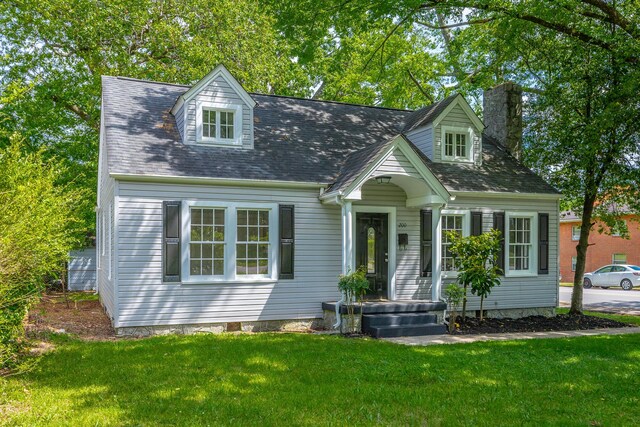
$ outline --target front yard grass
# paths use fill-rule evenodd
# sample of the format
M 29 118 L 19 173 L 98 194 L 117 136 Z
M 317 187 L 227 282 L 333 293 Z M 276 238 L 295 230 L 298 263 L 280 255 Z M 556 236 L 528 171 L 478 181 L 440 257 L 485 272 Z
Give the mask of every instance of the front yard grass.
M 346 339 L 339 336 L 265 333 L 154 337 L 149 339 L 88 342 L 54 335 L 55 350 L 45 355 L 35 370 L 24 375 L 0 379 L 0 421 L 13 425 L 366 425 L 640 425 L 640 335 L 626 335 L 412 347 L 367 339 Z
M 586 315 L 598 317 L 605 318 L 613 320 L 624 323 L 631 324 L 636 326 L 640 326 L 640 316 L 630 315 L 625 315 L 602 312 L 594 311 L 584 311 L 585 316 Z M 556 311 L 557 314 L 566 314 L 569 312 L 569 308 L 562 307 L 564 308 L 557 308 Z

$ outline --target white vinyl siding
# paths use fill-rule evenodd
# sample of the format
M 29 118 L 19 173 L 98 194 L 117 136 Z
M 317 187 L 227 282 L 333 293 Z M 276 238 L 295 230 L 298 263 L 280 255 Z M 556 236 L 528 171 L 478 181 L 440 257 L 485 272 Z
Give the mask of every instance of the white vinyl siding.
M 318 318 L 322 316 L 321 302 L 338 300 L 337 278 L 341 271 L 341 219 L 339 206 L 320 205 L 317 188 L 304 189 L 258 188 L 222 186 L 156 184 L 120 182 L 119 199 L 119 248 L 117 264 L 118 271 L 119 327 L 227 322 Z M 260 205 L 286 204 L 295 206 L 295 280 L 252 281 L 225 283 L 162 283 L 162 202 L 166 200 L 190 200 L 213 206 L 235 204 L 239 208 L 260 209 Z M 235 233 L 235 227 L 226 222 L 226 237 Z M 259 206 L 247 206 L 249 201 Z M 227 215 L 232 218 L 235 223 L 235 215 Z
M 444 134 L 447 129 L 452 132 L 460 132 L 467 133 L 471 128 L 473 131 L 467 142 L 469 155 L 469 160 L 479 164 L 482 162 L 481 154 L 481 129 L 476 129 L 473 123 L 459 105 L 455 105 L 448 113 L 437 125 L 433 130 L 433 155 L 432 160 L 436 162 L 449 161 L 443 157 L 444 153 Z
M 247 148 L 253 147 L 253 114 L 252 110 L 227 82 L 220 76 L 206 86 L 192 99 L 186 103 L 183 109 L 176 113 L 184 114 L 184 120 L 176 117 L 176 123 L 186 121 L 186 131 L 182 138 L 186 144 L 196 144 L 202 133 L 197 123 L 204 107 L 219 111 L 227 111 L 233 113 L 233 138 L 212 138 L 210 142 L 215 143 L 228 144 L 230 140 L 240 147 Z M 227 133 L 231 130 L 227 124 Z M 216 123 L 220 123 L 219 116 Z
M 109 213 L 111 208 L 115 203 L 115 196 L 117 183 L 113 178 L 109 177 L 106 159 L 107 159 L 107 151 L 103 143 L 99 156 L 100 170 L 98 178 L 98 191 L 99 195 L 98 218 L 100 231 L 97 235 L 97 262 L 96 281 L 100 300 L 111 319 L 116 318 L 116 307 L 115 282 L 109 272 L 110 266 L 113 268 L 111 261 L 113 258 L 112 253 L 108 251 L 109 246 L 107 242 L 114 240 L 113 231 L 113 225 L 110 220 Z M 113 244 L 111 248 L 113 251 Z
M 433 144 L 433 130 L 431 124 L 417 129 L 407 134 L 407 138 L 421 151 L 430 159 L 434 159 Z
M 477 197 L 457 196 L 455 201 L 448 205 L 448 209 L 456 209 L 481 211 L 483 215 L 483 233 L 493 229 L 493 212 L 498 211 L 511 211 L 532 212 L 549 214 L 549 274 L 518 276 L 500 276 L 501 285 L 493 288 L 491 294 L 484 302 L 485 309 L 508 309 L 538 307 L 557 307 L 558 265 L 558 224 L 559 214 L 556 200 L 537 200 L 513 197 L 495 198 L 484 197 L 481 192 Z M 469 294 L 468 305 L 469 310 L 479 310 L 479 297 Z M 454 282 L 453 278 L 444 278 L 443 289 L 449 283 Z M 533 235 L 533 239 L 537 242 L 537 230 Z M 537 259 L 534 264 L 537 273 Z
M 420 174 L 403 153 L 396 151 L 389 156 L 377 169 L 373 176 L 383 176 L 387 174 L 396 174 L 414 177 L 418 179 L 422 179 Z

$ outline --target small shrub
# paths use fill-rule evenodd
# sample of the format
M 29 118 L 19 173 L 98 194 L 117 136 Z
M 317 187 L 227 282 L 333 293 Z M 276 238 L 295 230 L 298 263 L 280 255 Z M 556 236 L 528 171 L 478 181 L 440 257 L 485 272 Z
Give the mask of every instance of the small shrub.
M 445 298 L 450 308 L 449 319 L 449 333 L 454 332 L 456 328 L 456 324 L 457 310 L 465 295 L 465 290 L 457 285 L 451 282 L 445 289 Z
M 500 284 L 499 275 L 502 271 L 497 265 L 497 259 L 500 249 L 500 232 L 495 229 L 481 235 L 464 237 L 456 232 L 447 232 L 447 237 L 451 243 L 449 249 L 454 259 L 454 263 L 458 271 L 458 283 L 462 285 L 464 290 L 463 298 L 462 319 L 463 324 L 466 318 L 467 288 L 471 287 L 472 293 L 480 296 L 480 320 L 483 320 L 483 301 L 490 293 L 492 288 Z

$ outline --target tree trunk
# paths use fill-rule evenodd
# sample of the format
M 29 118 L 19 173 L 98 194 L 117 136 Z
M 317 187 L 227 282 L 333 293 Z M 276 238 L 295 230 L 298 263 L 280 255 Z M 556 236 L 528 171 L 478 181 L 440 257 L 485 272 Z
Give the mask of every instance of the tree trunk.
M 586 196 L 584 201 L 583 208 L 580 238 L 577 246 L 576 269 L 574 277 L 573 289 L 569 314 L 582 314 L 583 308 L 583 281 L 586 263 L 586 258 L 590 231 L 592 226 L 591 221 L 596 197 L 595 192 Z
M 480 305 L 480 322 L 484 321 L 483 320 L 483 304 L 484 296 L 481 296 Z
M 466 316 L 467 296 L 467 285 L 465 284 L 463 288 L 464 289 L 463 302 L 461 317 L 461 325 L 464 326 L 466 322 Z

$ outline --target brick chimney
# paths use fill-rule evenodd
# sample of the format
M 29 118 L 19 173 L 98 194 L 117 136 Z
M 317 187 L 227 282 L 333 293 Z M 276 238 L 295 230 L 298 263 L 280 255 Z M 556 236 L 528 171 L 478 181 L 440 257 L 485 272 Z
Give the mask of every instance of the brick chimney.
M 518 84 L 511 82 L 506 82 L 484 91 L 483 96 L 483 121 L 486 127 L 484 132 L 489 136 L 494 138 L 506 148 L 509 153 L 520 161 L 522 157 L 522 133 L 523 129 L 522 120 L 522 89 Z

